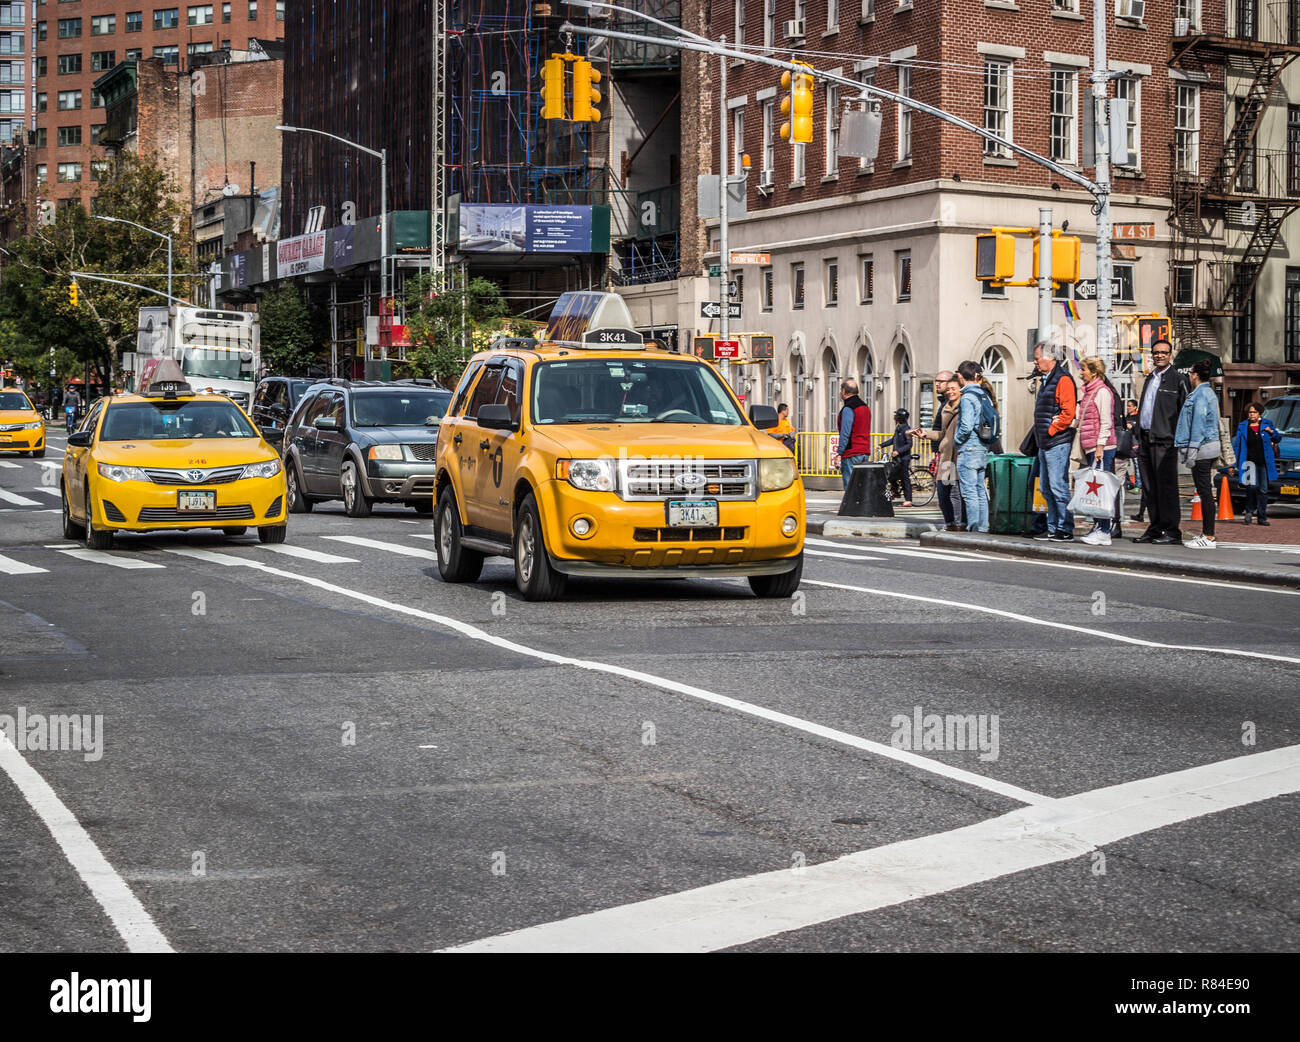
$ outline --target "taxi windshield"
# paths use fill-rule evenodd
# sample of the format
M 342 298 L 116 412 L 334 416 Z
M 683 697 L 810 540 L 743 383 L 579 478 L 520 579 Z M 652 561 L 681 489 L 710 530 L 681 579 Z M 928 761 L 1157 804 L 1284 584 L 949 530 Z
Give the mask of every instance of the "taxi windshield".
M 352 396 L 352 420 L 356 427 L 414 426 L 435 425 L 444 416 L 451 398 L 450 391 L 370 392 L 357 391 Z
M 32 410 L 33 407 L 23 392 L 13 391 L 7 391 L 0 394 L 0 410 Z
M 745 421 L 713 369 L 701 364 L 660 359 L 607 358 L 540 363 L 534 370 L 532 409 L 535 424 L 574 424 L 600 422 L 639 423 L 680 423 L 740 425 Z
M 159 401 L 115 404 L 107 408 L 100 435 L 102 441 L 205 439 L 213 438 L 250 438 L 258 436 L 251 424 L 233 404 L 213 401 Z

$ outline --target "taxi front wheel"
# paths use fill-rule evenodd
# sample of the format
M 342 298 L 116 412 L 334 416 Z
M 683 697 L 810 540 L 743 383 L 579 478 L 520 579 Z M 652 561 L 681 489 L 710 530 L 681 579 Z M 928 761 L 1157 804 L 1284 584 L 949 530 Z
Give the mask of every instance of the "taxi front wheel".
M 82 534 L 82 529 L 71 517 L 69 509 L 66 487 L 61 484 L 61 506 L 63 539 L 79 539 Z
M 86 486 L 84 494 L 86 517 L 84 527 L 84 536 L 87 547 L 94 550 L 106 550 L 111 549 L 115 534 L 110 530 L 102 530 L 95 527 L 93 517 L 93 506 L 89 486 Z
M 549 601 L 560 597 L 565 589 L 566 577 L 551 566 L 544 539 L 543 530 L 535 497 L 529 492 L 522 501 L 516 519 L 514 542 L 517 586 L 527 601 Z
M 287 525 L 276 525 L 274 526 L 262 526 L 257 529 L 259 541 L 265 544 L 275 544 L 285 542 L 287 533 Z
M 803 556 L 801 552 L 794 567 L 789 572 L 773 575 L 751 576 L 748 580 L 754 594 L 761 598 L 788 598 L 794 594 L 801 582 L 803 563 Z

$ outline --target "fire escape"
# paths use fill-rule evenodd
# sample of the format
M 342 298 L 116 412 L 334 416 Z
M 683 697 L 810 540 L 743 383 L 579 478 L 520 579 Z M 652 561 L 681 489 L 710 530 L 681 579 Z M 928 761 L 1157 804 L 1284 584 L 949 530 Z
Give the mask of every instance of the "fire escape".
M 1181 346 L 1221 353 L 1214 320 L 1241 317 L 1248 307 L 1263 265 L 1277 243 L 1284 222 L 1300 205 L 1300 156 L 1289 149 L 1263 151 L 1256 142 L 1284 70 L 1300 53 L 1300 0 L 1227 0 L 1226 9 L 1206 10 L 1198 27 L 1177 18 L 1171 46 L 1171 66 L 1191 75 L 1188 82 L 1212 86 L 1208 70 L 1223 69 L 1226 121 L 1231 120 L 1209 177 L 1199 174 L 1204 165 L 1198 151 L 1218 138 L 1216 133 L 1206 133 L 1203 119 L 1196 145 L 1180 148 L 1176 127 L 1170 222 L 1173 241 L 1169 301 L 1175 339 Z

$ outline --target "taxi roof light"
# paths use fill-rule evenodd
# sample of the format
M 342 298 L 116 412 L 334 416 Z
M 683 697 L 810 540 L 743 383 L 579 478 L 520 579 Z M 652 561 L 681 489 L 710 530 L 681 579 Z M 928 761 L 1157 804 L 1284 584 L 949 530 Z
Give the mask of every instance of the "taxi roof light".
M 179 394 L 191 395 L 195 392 L 186 380 L 178 363 L 172 359 L 151 359 L 146 365 L 141 375 L 140 392 L 144 397 L 161 397 L 165 400 L 175 400 Z

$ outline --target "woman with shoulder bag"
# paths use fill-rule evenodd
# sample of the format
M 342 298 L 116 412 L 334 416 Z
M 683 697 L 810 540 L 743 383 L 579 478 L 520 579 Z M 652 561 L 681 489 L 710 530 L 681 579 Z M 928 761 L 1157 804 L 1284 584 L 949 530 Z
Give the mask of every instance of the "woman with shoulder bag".
M 1087 357 L 1082 360 L 1081 367 L 1084 384 L 1079 412 L 1079 437 L 1085 465 L 1113 473 L 1118 433 L 1114 423 L 1114 392 L 1106 379 L 1106 363 L 1100 357 Z M 1080 540 L 1091 545 L 1111 545 L 1113 518 L 1096 519 L 1094 529 Z
M 1202 513 L 1202 534 L 1184 542 L 1183 546 L 1194 549 L 1216 549 L 1215 526 L 1217 507 L 1211 475 L 1215 464 L 1221 453 L 1218 402 L 1210 382 L 1211 364 L 1210 359 L 1200 359 L 1192 367 L 1190 377 L 1192 390 L 1185 401 L 1178 419 L 1175 441 L 1182 462 L 1191 470 Z

